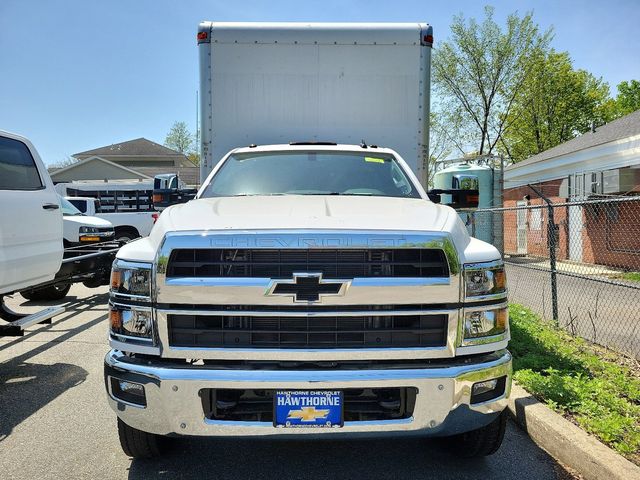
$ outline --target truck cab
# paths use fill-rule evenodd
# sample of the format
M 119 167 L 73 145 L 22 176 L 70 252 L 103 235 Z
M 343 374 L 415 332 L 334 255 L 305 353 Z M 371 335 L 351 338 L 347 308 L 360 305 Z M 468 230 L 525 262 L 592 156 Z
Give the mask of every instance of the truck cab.
M 141 211 L 130 210 L 118 211 L 117 207 L 106 211 L 99 198 L 79 196 L 66 196 L 63 200 L 69 204 L 68 212 L 75 210 L 86 217 L 75 217 L 68 219 L 78 221 L 91 217 L 94 229 L 87 225 L 83 233 L 90 233 L 94 235 L 82 235 L 86 238 L 77 241 L 81 243 L 93 241 L 106 241 L 114 238 L 119 241 L 125 243 L 139 237 L 148 235 L 159 214 L 148 207 Z
M 63 255 L 62 213 L 60 209 L 59 200 L 46 168 L 32 143 L 24 137 L 0 130 L 0 205 L 4 206 L 0 210 L 0 295 L 5 294 L 52 279 L 60 267 Z
M 82 213 L 70 200 L 63 197 L 59 197 L 63 218 L 64 241 L 65 247 L 69 247 L 81 245 L 86 245 L 108 241 L 114 240 L 114 227 L 110 222 L 101 218 L 92 215 L 92 213 Z M 94 199 L 84 199 L 88 202 L 93 205 Z
M 159 174 L 154 177 L 153 204 L 156 210 L 161 211 L 168 206 L 180 203 L 184 203 L 194 198 L 198 189 L 187 188 L 180 179 L 177 174 Z
M 20 336 L 27 327 L 39 323 L 50 323 L 52 317 L 64 312 L 64 307 L 49 307 L 31 314 L 23 314 L 12 311 L 4 302 L 4 296 L 52 280 L 61 267 L 63 256 L 63 237 L 62 216 L 58 197 L 45 166 L 32 143 L 24 137 L 0 130 L 0 226 L 0 336 Z

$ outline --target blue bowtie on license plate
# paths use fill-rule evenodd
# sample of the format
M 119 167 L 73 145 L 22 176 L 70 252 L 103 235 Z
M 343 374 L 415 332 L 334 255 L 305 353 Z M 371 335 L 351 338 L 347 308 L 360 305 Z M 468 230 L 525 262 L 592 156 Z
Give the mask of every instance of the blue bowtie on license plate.
M 274 398 L 274 426 L 281 428 L 336 428 L 343 426 L 343 395 L 341 391 L 276 391 Z

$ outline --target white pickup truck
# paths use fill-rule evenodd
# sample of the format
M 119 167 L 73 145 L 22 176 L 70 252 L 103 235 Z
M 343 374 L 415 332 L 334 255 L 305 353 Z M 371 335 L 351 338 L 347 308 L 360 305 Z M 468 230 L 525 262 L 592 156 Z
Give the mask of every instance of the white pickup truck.
M 113 240 L 114 238 L 114 228 L 110 221 L 88 214 L 84 214 L 79 210 L 67 199 L 60 197 L 59 198 L 63 215 L 63 223 L 64 243 L 65 247 L 84 245 Z
M 0 318 L 6 322 L 0 322 L 0 335 L 12 331 L 20 331 L 30 325 L 47 320 L 65 310 L 57 307 L 50 307 L 30 316 L 21 316 L 8 309 L 4 303 L 3 296 L 53 279 L 61 266 L 63 255 L 63 228 L 62 215 L 57 194 L 47 171 L 33 144 L 27 138 L 0 130 L 0 215 Z
M 451 438 L 459 456 L 489 455 L 499 448 L 505 431 L 505 409 L 511 386 L 506 278 L 499 250 L 470 236 L 454 209 L 431 202 L 419 181 L 428 149 L 429 72 L 432 32 L 427 24 L 222 24 L 206 22 L 199 29 L 202 105 L 202 186 L 194 200 L 165 209 L 148 237 L 129 243 L 119 251 L 111 274 L 109 339 L 112 349 L 105 357 L 105 382 L 109 403 L 117 416 L 121 447 L 132 458 L 160 455 L 160 436 L 262 436 L 415 434 Z M 315 140 L 287 143 L 276 141 L 284 136 Z M 237 145 L 218 156 L 214 152 L 231 142 Z
M 65 197 L 65 199 L 82 213 L 82 214 L 103 219 L 110 223 L 115 231 L 115 239 L 122 242 L 126 242 L 139 237 L 143 237 L 148 236 L 160 213 L 152 211 L 128 212 L 120 212 L 112 213 L 102 212 L 99 199 L 89 197 Z

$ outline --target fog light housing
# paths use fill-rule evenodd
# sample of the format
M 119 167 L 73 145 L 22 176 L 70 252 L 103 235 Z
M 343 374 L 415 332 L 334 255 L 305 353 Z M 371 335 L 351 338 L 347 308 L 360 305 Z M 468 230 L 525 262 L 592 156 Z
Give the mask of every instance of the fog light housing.
M 112 396 L 116 399 L 131 404 L 142 407 L 146 406 L 146 394 L 144 385 L 137 383 L 110 377 L 111 389 Z
M 481 403 L 495 399 L 505 394 L 506 376 L 483 381 L 472 384 L 470 404 L 474 404 Z
M 119 381 L 119 387 L 121 391 L 135 396 L 141 397 L 145 396 L 144 386 L 140 384 L 124 381 Z
M 498 383 L 498 379 L 493 379 L 486 381 L 475 383 L 472 388 L 472 395 L 479 395 L 490 391 L 495 389 Z

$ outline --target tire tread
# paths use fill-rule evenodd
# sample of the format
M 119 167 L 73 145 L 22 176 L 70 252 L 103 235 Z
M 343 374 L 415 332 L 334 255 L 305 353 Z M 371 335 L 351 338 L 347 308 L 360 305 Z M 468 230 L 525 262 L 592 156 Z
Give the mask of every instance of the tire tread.
M 466 458 L 488 456 L 494 454 L 501 446 L 506 429 L 507 415 L 505 410 L 493 421 L 484 427 L 452 437 L 453 442 L 456 448 L 456 453 Z
M 151 458 L 160 456 L 161 452 L 159 438 L 157 435 L 141 431 L 127 425 L 122 420 L 118 419 L 118 431 L 120 442 L 122 449 L 127 456 L 134 458 Z

